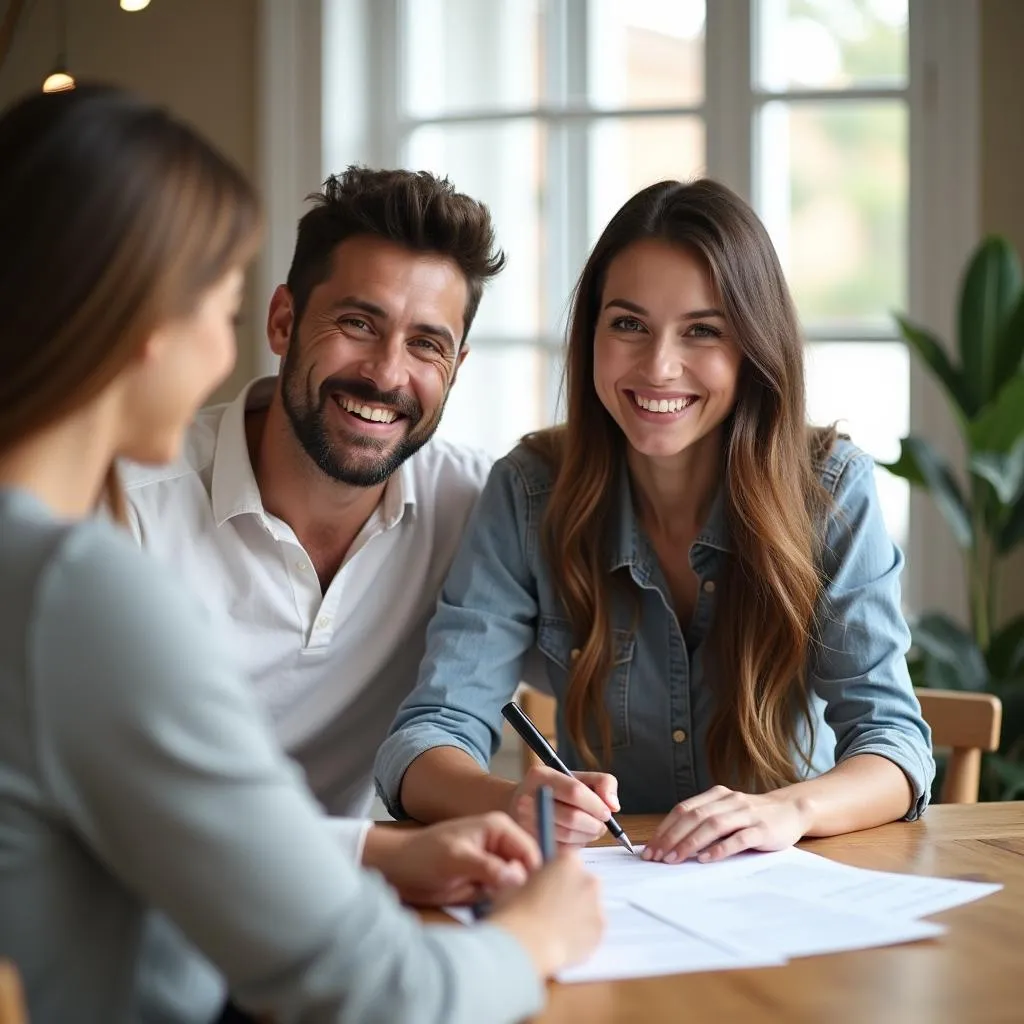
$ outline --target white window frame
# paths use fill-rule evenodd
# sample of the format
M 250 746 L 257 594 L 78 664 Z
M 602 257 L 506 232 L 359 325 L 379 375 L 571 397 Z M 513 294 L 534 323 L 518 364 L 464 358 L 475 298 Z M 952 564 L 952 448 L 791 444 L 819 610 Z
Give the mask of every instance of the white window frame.
M 347 163 L 395 166 L 403 130 L 398 111 L 400 64 L 398 0 L 260 0 L 261 183 L 268 214 L 267 242 L 261 267 L 260 312 L 273 287 L 284 280 L 305 195 L 317 187 L 324 174 L 325 137 L 339 169 Z M 908 313 L 946 338 L 952 337 L 955 298 L 963 263 L 979 238 L 979 0 L 910 0 L 909 82 L 906 93 L 910 111 L 909 252 Z M 750 86 L 750 75 L 736 73 L 737 66 L 751 67 L 751 0 L 711 0 L 707 3 L 706 100 L 699 112 L 718 126 L 733 125 L 735 130 L 707 134 L 707 173 L 752 198 L 753 105 L 762 100 Z M 903 584 L 910 607 L 923 603 L 961 617 L 965 611 L 960 558 L 930 500 L 916 491 L 911 494 L 909 565 Z M 946 453 L 957 454 L 956 430 L 936 389 L 912 359 L 910 387 L 911 431 L 926 435 Z M 584 216 L 568 207 L 562 233 L 576 251 L 586 230 Z M 344 116 L 322 124 L 322 95 L 344 98 Z M 586 0 L 562 0 L 568 18 L 586 18 Z M 551 281 L 553 293 L 568 294 L 571 281 Z M 272 373 L 277 367 L 269 355 L 261 355 L 260 368 Z M 848 98 L 880 95 L 877 89 L 845 93 Z M 832 93 L 804 93 L 805 98 L 834 98 Z M 652 112 L 676 116 L 690 107 Z M 557 347 L 561 338 L 531 339 Z M 723 40 L 729 40 L 728 52 L 714 52 Z M 332 42 L 340 37 L 352 42 L 340 48 Z M 829 340 L 818 334 L 808 340 Z

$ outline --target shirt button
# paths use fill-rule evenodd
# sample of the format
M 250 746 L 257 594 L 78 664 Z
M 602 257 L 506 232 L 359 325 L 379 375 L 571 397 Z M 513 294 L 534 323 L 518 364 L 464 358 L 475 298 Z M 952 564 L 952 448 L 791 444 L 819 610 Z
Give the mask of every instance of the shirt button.
M 703 584 L 703 591 L 710 594 L 714 592 L 716 588 L 715 581 L 708 579 Z
M 681 743 L 685 742 L 687 735 L 685 731 L 680 729 L 678 729 L 673 732 L 672 737 L 675 743 Z
M 330 626 L 331 622 L 331 618 L 328 616 L 321 616 L 316 622 L 317 628 L 321 629 L 325 629 Z
M 296 569 L 301 572 L 307 571 L 310 567 L 309 562 L 301 560 L 296 563 Z

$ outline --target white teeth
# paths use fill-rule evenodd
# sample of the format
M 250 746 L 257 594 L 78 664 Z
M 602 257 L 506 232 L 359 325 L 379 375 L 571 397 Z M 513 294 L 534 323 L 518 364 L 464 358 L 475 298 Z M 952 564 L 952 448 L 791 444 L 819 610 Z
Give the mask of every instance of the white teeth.
M 343 396 L 339 400 L 342 407 L 348 412 L 370 422 L 392 423 L 396 418 L 396 414 L 393 410 L 361 404 Z
M 648 411 L 658 413 L 673 413 L 678 412 L 692 404 L 697 400 L 696 396 L 689 396 L 682 398 L 670 399 L 647 399 L 633 392 L 633 400 L 640 407 Z

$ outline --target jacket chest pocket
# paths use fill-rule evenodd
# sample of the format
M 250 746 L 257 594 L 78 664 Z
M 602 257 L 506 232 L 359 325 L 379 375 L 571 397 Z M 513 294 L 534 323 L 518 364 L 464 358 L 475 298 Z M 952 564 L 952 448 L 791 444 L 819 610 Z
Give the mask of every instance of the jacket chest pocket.
M 629 709 L 629 695 L 630 675 L 635 646 L 634 635 L 628 630 L 614 629 L 613 634 L 614 659 L 611 673 L 604 689 L 604 705 L 609 718 L 613 749 L 630 745 Z M 560 704 L 564 703 L 570 667 L 578 652 L 569 623 L 564 620 L 543 616 L 539 622 L 537 645 L 546 658 L 548 674 L 552 689 Z M 596 753 L 600 752 L 599 732 L 596 728 L 591 731 L 590 739 Z

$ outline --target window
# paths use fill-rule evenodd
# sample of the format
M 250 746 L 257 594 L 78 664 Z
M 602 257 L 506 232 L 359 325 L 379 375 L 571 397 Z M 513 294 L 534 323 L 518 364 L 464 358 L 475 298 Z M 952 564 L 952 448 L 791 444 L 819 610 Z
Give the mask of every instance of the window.
M 443 419 L 442 433 L 502 453 L 523 433 L 556 417 L 562 336 L 570 292 L 587 252 L 614 209 L 645 183 L 706 173 L 724 181 L 750 200 L 767 224 L 784 264 L 807 338 L 808 407 L 813 422 L 839 421 L 859 445 L 880 458 L 892 457 L 911 423 L 938 438 L 944 430 L 935 395 L 923 390 L 888 314 L 899 308 L 948 336 L 958 272 L 977 232 L 975 148 L 977 79 L 976 3 L 969 0 L 351 0 L 323 0 L 321 140 L 318 168 L 333 171 L 351 162 L 431 168 L 490 205 L 509 267 L 487 292 L 471 337 L 472 349 Z M 925 505 L 916 509 L 910 537 L 906 487 L 880 470 L 877 482 L 892 535 L 915 549 L 919 591 L 959 590 L 957 565 L 931 555 L 943 528 Z M 290 146 L 307 110 L 271 105 L 281 130 L 268 164 L 304 147 Z M 310 74 L 301 30 L 278 80 Z M 268 55 L 271 65 L 282 60 L 279 34 Z M 278 20 L 286 17 L 270 0 L 265 7 Z

